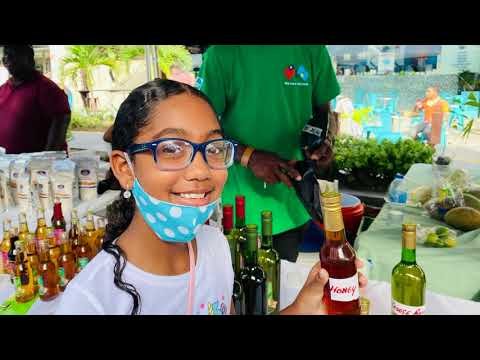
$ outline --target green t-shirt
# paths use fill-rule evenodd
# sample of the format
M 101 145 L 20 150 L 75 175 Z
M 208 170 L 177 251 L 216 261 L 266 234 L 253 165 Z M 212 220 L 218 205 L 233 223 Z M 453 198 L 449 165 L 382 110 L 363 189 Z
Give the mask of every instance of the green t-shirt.
M 312 115 L 313 107 L 326 104 L 339 94 L 340 90 L 326 46 L 272 46 L 212 46 L 205 52 L 196 86 L 209 97 L 219 117 L 226 137 L 261 150 L 272 152 L 287 160 L 298 160 L 302 158 L 299 142 L 301 131 Z M 273 214 L 273 235 L 304 225 L 310 218 L 294 190 L 281 183 L 264 187 L 264 182 L 256 178 L 250 169 L 246 169 L 235 163 L 229 170 L 228 178 L 222 197 L 222 203 L 234 204 L 235 195 L 241 194 L 246 196 L 246 222 L 261 225 L 261 210 L 271 210 Z

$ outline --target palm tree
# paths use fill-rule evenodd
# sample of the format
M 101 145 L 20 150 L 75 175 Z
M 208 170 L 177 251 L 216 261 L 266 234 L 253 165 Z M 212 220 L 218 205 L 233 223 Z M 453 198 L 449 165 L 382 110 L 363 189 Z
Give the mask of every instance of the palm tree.
M 69 55 L 63 58 L 62 63 L 62 77 L 72 79 L 77 85 L 86 109 L 90 108 L 87 100 L 88 98 L 88 94 L 92 91 L 94 82 L 93 75 L 93 69 L 101 65 L 107 66 L 108 68 L 112 70 L 117 68 L 117 62 L 110 52 L 104 47 L 96 45 L 74 45 L 69 47 Z

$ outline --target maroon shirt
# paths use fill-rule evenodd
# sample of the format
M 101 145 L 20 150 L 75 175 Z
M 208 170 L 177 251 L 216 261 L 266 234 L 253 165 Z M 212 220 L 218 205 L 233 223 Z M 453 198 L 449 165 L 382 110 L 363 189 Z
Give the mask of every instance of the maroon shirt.
M 60 115 L 70 114 L 70 110 L 66 94 L 54 82 L 37 72 L 33 80 L 14 87 L 10 79 L 4 85 L 0 86 L 0 146 L 6 148 L 7 153 L 18 153 L 44 151 L 46 146 L 50 127 L 54 118 Z

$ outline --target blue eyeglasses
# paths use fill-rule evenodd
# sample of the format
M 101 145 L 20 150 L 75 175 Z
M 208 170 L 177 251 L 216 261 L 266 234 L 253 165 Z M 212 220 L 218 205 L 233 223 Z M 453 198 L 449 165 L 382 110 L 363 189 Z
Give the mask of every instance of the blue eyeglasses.
M 198 144 L 183 139 L 173 138 L 166 138 L 143 144 L 133 144 L 126 150 L 130 156 L 140 152 L 151 151 L 155 162 L 158 169 L 164 171 L 172 171 L 184 169 L 190 165 L 199 150 L 202 154 L 204 159 L 210 168 L 220 170 L 230 167 L 233 163 L 236 143 L 225 139 L 217 139 Z

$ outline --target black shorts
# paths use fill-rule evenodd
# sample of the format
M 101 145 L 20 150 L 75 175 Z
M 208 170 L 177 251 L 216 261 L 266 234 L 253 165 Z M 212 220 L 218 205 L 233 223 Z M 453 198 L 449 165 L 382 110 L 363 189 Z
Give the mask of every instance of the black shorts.
M 292 262 L 296 262 L 299 254 L 299 247 L 303 240 L 305 231 L 306 231 L 308 223 L 307 223 L 299 227 L 273 236 L 273 248 L 279 253 L 280 259 L 286 260 Z

